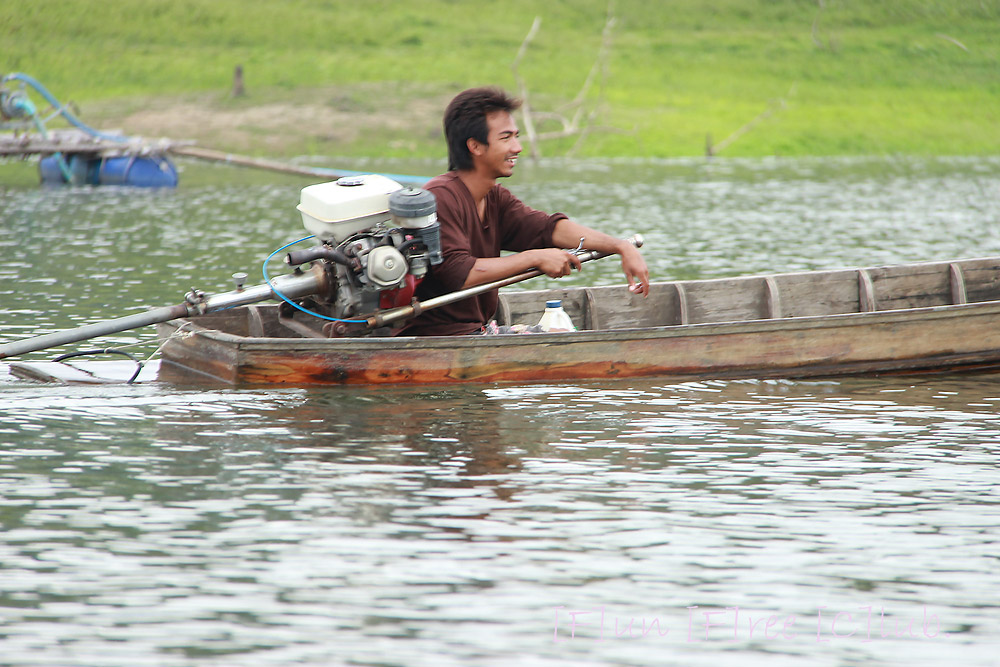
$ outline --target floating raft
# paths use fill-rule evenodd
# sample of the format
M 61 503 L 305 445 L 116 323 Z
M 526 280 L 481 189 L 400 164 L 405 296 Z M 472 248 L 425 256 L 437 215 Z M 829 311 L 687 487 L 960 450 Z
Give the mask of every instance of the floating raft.
M 152 143 L 140 137 L 131 137 L 95 129 L 80 121 L 40 83 L 27 74 L 14 73 L 0 76 L 0 130 L 12 130 L 0 136 L 0 157 L 25 157 L 40 155 L 39 168 L 42 184 L 107 185 L 123 185 L 153 187 L 176 187 L 179 174 L 167 154 L 330 180 L 345 176 L 359 175 L 363 172 L 304 167 L 195 147 L 188 142 L 179 143 L 165 139 Z M 51 104 L 54 111 L 53 116 L 61 116 L 76 129 L 49 132 L 46 128 L 46 121 L 26 93 L 29 87 Z M 402 185 L 419 186 L 426 182 L 426 177 L 385 174 Z
M 12 73 L 0 77 L 0 130 L 11 131 L 0 136 L 0 157 L 41 155 L 39 170 L 42 184 L 106 185 L 123 185 L 157 187 L 175 187 L 178 181 L 177 170 L 167 157 L 165 149 L 150 144 L 144 140 L 96 130 L 79 120 L 38 81 L 25 73 Z M 44 118 L 28 95 L 28 87 L 46 100 L 54 110 L 50 118 Z M 59 115 L 75 129 L 51 133 L 46 127 L 46 121 Z
M 98 156 L 104 154 L 121 154 L 125 152 L 142 153 L 158 152 L 162 153 L 169 150 L 169 142 L 150 142 L 145 140 L 125 141 L 116 141 L 92 136 L 80 130 L 75 129 L 49 130 L 45 136 L 33 132 L 0 134 L 0 157 L 23 157 L 59 153 Z
M 125 143 L 94 137 L 77 130 L 49 131 L 47 138 L 37 134 L 0 135 L 0 157 L 18 157 L 41 156 L 39 167 L 42 184 L 69 183 L 83 185 L 127 185 L 153 187 L 175 187 L 178 183 L 178 173 L 169 156 L 182 157 L 237 166 L 328 180 L 365 173 L 356 171 L 295 165 L 272 160 L 241 155 L 195 146 L 190 143 L 163 139 L 152 142 L 138 139 Z M 427 181 L 427 177 L 398 174 L 383 174 L 404 185 L 418 187 Z
M 35 134 L 0 135 L 0 157 L 24 157 L 40 155 L 39 170 L 42 184 L 107 185 L 124 185 L 144 187 L 175 187 L 178 183 L 178 171 L 167 155 L 171 147 L 167 142 L 152 143 L 139 140 L 124 142 L 95 137 L 78 130 L 49 131 L 46 136 Z
M 38 81 L 23 72 L 0 76 L 0 129 L 11 133 L 0 133 L 0 157 L 25 157 L 40 155 L 39 171 L 43 184 L 106 185 L 124 185 L 154 187 L 175 187 L 178 182 L 177 170 L 169 159 L 168 154 L 330 180 L 345 176 L 359 175 L 363 172 L 304 167 L 206 149 L 164 139 L 156 142 L 95 129 L 80 121 Z M 51 117 L 60 116 L 76 129 L 57 131 L 47 131 L 45 120 L 27 94 L 28 87 L 45 99 L 54 111 Z M 426 182 L 426 177 L 385 174 L 402 185 L 419 186 Z

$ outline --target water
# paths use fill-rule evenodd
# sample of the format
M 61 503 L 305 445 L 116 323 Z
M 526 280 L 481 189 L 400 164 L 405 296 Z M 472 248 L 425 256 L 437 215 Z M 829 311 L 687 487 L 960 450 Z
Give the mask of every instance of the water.
M 998 604 L 1000 381 L 989 375 L 810 381 L 748 381 L 669 384 L 653 379 L 559 385 L 366 388 L 183 388 L 160 384 L 98 387 L 46 386 L 15 379 L 0 372 L 0 665 L 23 665 L 887 665 L 995 664 L 1000 638 Z M 1000 160 L 917 160 L 551 163 L 524 171 L 512 185 L 527 201 L 622 235 L 642 231 L 654 276 L 684 278 L 1000 254 Z M 190 168 L 176 193 L 102 189 L 0 190 L 0 338 L 8 340 L 175 302 L 188 289 L 224 290 L 237 269 L 257 275 L 266 252 L 303 235 L 294 210 L 301 181 L 208 175 Z M 591 262 L 575 281 L 599 284 L 620 280 L 615 261 Z M 100 344 L 139 343 L 145 354 L 156 349 L 150 331 L 105 338 Z

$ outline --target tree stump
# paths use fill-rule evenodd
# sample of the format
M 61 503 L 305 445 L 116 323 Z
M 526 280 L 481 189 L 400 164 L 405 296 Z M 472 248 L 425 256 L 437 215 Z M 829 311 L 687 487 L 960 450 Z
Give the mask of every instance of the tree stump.
M 242 65 L 236 65 L 233 76 L 233 84 L 232 93 L 233 97 L 240 97 L 244 95 L 245 91 L 243 77 L 243 70 Z

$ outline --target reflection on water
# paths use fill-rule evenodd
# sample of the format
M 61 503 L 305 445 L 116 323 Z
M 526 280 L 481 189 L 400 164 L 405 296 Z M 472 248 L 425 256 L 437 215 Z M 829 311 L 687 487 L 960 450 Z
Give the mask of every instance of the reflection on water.
M 882 378 L 815 382 L 750 381 L 667 384 L 651 380 L 563 385 L 366 388 L 196 389 L 163 385 L 68 387 L 36 385 L 0 375 L 0 663 L 25 665 L 360 664 L 397 665 L 994 664 L 996 642 L 996 577 L 1000 384 L 994 376 Z M 754 169 L 731 163 L 695 166 L 561 165 L 591 187 L 558 179 L 519 188 L 547 199 L 543 207 L 576 210 L 651 238 L 646 256 L 665 274 L 681 270 L 703 275 L 995 253 L 999 200 L 967 202 L 974 189 L 997 191 L 999 166 L 988 162 L 950 174 L 932 166 L 847 169 L 840 177 L 813 163 Z M 297 234 L 294 185 L 193 187 L 158 194 L 78 190 L 5 192 L 0 232 L 0 338 L 58 328 L 165 302 L 196 284 L 207 289 Z M 617 267 L 605 265 L 578 280 L 617 281 Z M 808 203 L 830 203 L 838 191 L 846 210 L 814 210 Z M 935 207 L 929 192 L 944 185 L 947 202 Z M 883 183 L 906 192 L 884 195 L 867 183 Z M 916 233 L 885 244 L 903 226 Z
M 997 524 L 998 384 L 986 377 L 908 381 L 652 383 L 374 390 L 176 391 L 156 386 L 105 388 L 8 387 L 4 399 L 6 448 L 0 477 L 3 493 L 0 593 L 7 655 L 32 656 L 40 647 L 59 664 L 132 664 L 137 655 L 168 665 L 227 655 L 240 664 L 338 663 L 409 664 L 505 664 L 515 655 L 535 656 L 536 663 L 661 664 L 664 651 L 685 665 L 709 658 L 752 663 L 802 657 L 869 662 L 905 655 L 910 663 L 945 664 L 959 650 L 974 664 L 990 664 L 984 641 L 995 636 L 992 618 Z M 752 620 L 777 615 L 797 617 L 786 639 Z M 629 620 L 660 623 L 655 637 L 624 633 Z

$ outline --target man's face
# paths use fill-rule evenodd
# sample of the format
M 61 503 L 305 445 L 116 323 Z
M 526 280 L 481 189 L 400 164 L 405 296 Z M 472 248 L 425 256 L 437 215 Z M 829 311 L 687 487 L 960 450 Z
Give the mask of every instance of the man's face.
M 488 145 L 481 146 L 483 153 L 479 158 L 479 163 L 491 171 L 494 178 L 512 176 L 518 154 L 523 150 L 518 138 L 519 132 L 516 124 L 511 114 L 505 111 L 495 111 L 486 115 L 488 131 Z

